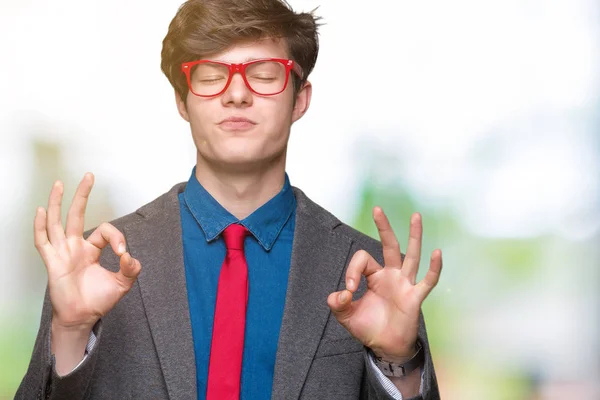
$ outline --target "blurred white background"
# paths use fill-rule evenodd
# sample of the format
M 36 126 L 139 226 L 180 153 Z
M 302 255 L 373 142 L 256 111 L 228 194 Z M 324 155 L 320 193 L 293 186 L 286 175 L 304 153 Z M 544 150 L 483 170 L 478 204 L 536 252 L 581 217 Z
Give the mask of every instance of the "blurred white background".
M 393 224 L 403 245 L 410 211 L 422 211 L 430 248 L 443 247 L 446 264 L 442 279 L 425 308 L 443 399 L 509 399 L 600 398 L 600 282 L 598 244 L 600 237 L 600 7 L 596 0 L 373 1 L 290 1 L 295 10 L 316 10 L 323 18 L 320 56 L 311 78 L 314 88 L 310 112 L 291 130 L 288 170 L 292 183 L 343 220 L 367 232 L 370 227 L 363 217 L 373 201 L 395 208 L 396 198 L 410 199 Z M 53 179 L 65 180 L 70 191 L 87 170 L 97 175 L 88 226 L 132 211 L 188 178 L 196 158 L 187 124 L 177 115 L 172 88 L 160 70 L 161 42 L 181 2 L 37 0 L 2 0 L 0 7 L 0 222 L 0 396 L 11 396 L 26 368 L 37 327 L 46 276 L 32 243 L 31 230 L 36 205 L 44 205 Z

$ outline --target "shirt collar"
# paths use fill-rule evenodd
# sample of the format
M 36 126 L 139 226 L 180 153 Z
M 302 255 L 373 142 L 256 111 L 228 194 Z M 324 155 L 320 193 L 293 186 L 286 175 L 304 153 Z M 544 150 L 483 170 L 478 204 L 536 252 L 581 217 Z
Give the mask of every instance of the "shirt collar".
M 205 234 L 207 242 L 214 240 L 219 236 L 226 227 L 233 223 L 240 223 L 248 229 L 265 250 L 269 251 L 272 247 L 283 227 L 294 211 L 296 206 L 296 200 L 286 172 L 284 185 L 279 193 L 244 219 L 240 221 L 216 201 L 197 180 L 195 173 L 197 167 L 193 167 L 192 173 L 184 191 L 184 199 L 187 206 Z

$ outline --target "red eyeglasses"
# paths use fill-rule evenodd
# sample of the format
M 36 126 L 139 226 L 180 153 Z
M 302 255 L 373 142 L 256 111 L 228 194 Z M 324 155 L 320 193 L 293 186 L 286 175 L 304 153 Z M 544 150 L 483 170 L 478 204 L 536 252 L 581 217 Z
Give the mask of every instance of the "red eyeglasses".
M 254 93 L 261 96 L 270 96 L 278 94 L 284 91 L 289 79 L 290 71 L 294 71 L 301 80 L 303 76 L 302 68 L 292 60 L 275 58 L 268 58 L 254 60 L 242 63 L 230 63 L 208 60 L 200 60 L 183 63 L 181 68 L 187 79 L 189 89 L 194 95 L 202 97 L 215 97 L 226 91 L 235 73 L 240 73 L 247 87 Z

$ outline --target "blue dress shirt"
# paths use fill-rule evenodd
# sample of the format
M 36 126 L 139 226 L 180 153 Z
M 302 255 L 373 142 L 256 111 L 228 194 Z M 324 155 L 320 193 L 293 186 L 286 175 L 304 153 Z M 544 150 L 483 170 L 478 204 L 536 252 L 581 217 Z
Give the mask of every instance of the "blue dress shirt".
M 283 315 L 294 232 L 296 201 L 287 175 L 282 189 L 278 194 L 246 218 L 240 221 L 221 206 L 197 181 L 194 168 L 184 192 L 179 195 L 186 280 L 196 363 L 198 399 L 205 399 L 217 287 L 221 266 L 225 258 L 226 250 L 221 234 L 226 227 L 233 223 L 241 223 L 252 233 L 246 237 L 244 245 L 248 267 L 249 295 L 247 308 L 240 398 L 250 400 L 270 399 L 279 333 Z

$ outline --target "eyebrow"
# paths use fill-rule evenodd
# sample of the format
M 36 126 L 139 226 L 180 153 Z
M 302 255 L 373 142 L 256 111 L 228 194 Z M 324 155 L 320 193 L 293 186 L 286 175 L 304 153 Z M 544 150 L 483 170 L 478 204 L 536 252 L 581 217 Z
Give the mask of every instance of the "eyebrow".
M 242 61 L 239 63 L 243 63 L 256 60 L 259 60 L 271 58 L 281 58 L 279 57 L 269 57 L 263 56 L 265 57 L 248 57 L 246 58 Z M 233 62 L 225 60 L 219 59 L 217 60 L 213 60 L 216 61 L 227 63 L 233 63 Z

